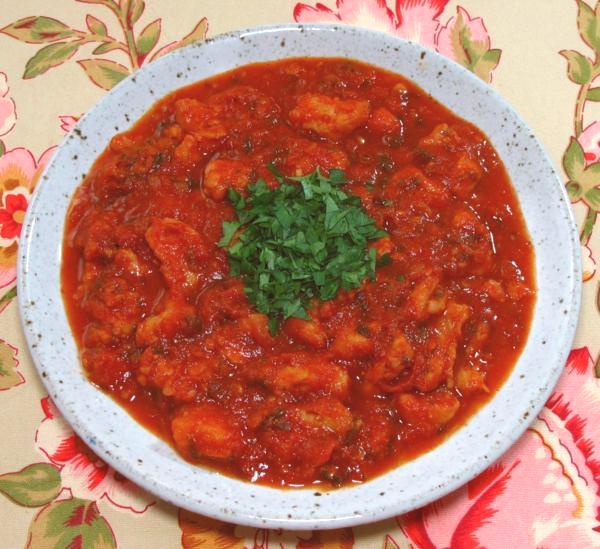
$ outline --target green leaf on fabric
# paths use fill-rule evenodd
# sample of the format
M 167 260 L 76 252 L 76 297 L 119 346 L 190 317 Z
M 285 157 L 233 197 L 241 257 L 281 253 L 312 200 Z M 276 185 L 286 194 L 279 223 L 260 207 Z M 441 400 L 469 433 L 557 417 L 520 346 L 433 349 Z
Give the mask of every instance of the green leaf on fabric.
M 127 19 L 128 23 L 132 26 L 139 20 L 143 13 L 145 9 L 145 2 L 142 0 L 125 0 L 126 6 Z
M 581 228 L 580 237 L 581 242 L 584 243 L 588 242 L 590 238 L 592 233 L 598 216 L 598 212 L 590 208 L 584 220 L 583 225 Z
M 585 167 L 585 158 L 583 149 L 577 139 L 572 137 L 569 145 L 563 157 L 563 166 L 566 173 L 571 180 L 578 181 Z
M 491 81 L 492 71 L 498 66 L 501 55 L 501 50 L 497 49 L 489 49 L 487 42 L 483 41 L 473 40 L 471 30 L 464 18 L 461 10 L 458 10 L 455 21 L 450 31 L 450 35 L 454 53 L 455 60 L 478 76 L 483 80 L 487 82 Z
M 34 549 L 44 547 L 51 547 L 57 549 L 68 549 L 76 547 L 88 549 L 114 549 L 117 545 L 113 532 L 109 524 L 99 511 L 96 502 L 77 498 L 52 502 L 42 509 L 33 520 L 29 528 L 27 549 Z
M 572 202 L 578 201 L 581 197 L 582 193 L 582 189 L 580 184 L 574 181 L 569 181 L 566 185 L 567 191 Z
M 27 62 L 23 78 L 28 79 L 38 76 L 46 72 L 50 69 L 60 65 L 72 57 L 80 45 L 80 42 L 62 42 L 51 44 L 41 49 Z
M 144 28 L 141 32 L 137 40 L 136 45 L 140 56 L 147 55 L 156 45 L 159 39 L 161 31 L 161 19 L 156 19 Z
M 17 295 L 17 288 L 18 287 L 14 286 L 5 293 L 0 298 L 0 307 L 4 307 L 14 299 Z
M 110 60 L 100 59 L 79 60 L 78 63 L 84 70 L 90 79 L 97 85 L 105 90 L 109 90 L 130 74 L 128 68 L 118 63 Z
M 101 44 L 91 52 L 95 55 L 99 55 L 113 51 L 121 48 L 121 46 L 118 42 L 114 41 L 115 42 L 106 42 Z
M 15 502 L 20 505 L 28 507 L 38 507 L 46 504 L 54 500 L 58 495 L 62 489 L 60 471 L 53 465 L 46 463 L 37 463 L 28 466 L 17 472 L 0 475 L 0 491 Z
M 492 71 L 499 65 L 501 54 L 502 53 L 500 49 L 490 49 L 483 54 L 473 68 L 473 72 L 483 80 L 487 82 L 491 82 L 491 77 Z
M 587 100 L 590 101 L 596 102 L 600 102 L 600 87 L 595 87 L 597 88 L 592 88 L 588 90 L 586 97 Z
M 597 162 L 586 167 L 580 175 L 577 181 L 581 186 L 586 200 L 594 209 L 598 209 L 598 206 L 590 203 L 587 195 L 589 191 L 593 191 L 600 183 L 600 162 Z M 596 196 L 594 192 L 591 196 Z
M 192 31 L 181 39 L 178 44 L 177 48 L 186 46 L 192 43 L 205 40 L 208 29 L 208 21 L 206 18 L 202 18 L 192 30 Z
M 75 36 L 75 31 L 65 24 L 60 21 L 53 18 L 41 16 L 26 17 L 8 25 L 0 30 L 0 32 L 26 43 L 47 43 Z
M 592 65 L 591 61 L 579 52 L 572 50 L 563 50 L 559 52 L 568 62 L 567 71 L 568 78 L 575 83 L 582 85 L 588 83 L 591 77 L 592 71 Z
M 108 32 L 107 26 L 102 21 L 90 14 L 86 15 L 86 25 L 89 30 L 93 33 L 102 36 L 107 36 Z
M 468 68 L 470 63 L 470 59 L 463 45 L 469 41 L 469 33 L 468 28 L 465 23 L 464 18 L 461 11 L 458 11 L 454 25 L 451 30 L 450 36 L 455 60 L 462 65 Z
M 0 339 L 0 391 L 10 389 L 24 383 L 24 378 L 17 370 L 18 362 L 16 358 L 16 350 Z
M 587 191 L 584 195 L 587 203 L 596 210 L 600 210 L 600 188 L 596 187 Z
M 600 27 L 598 17 L 592 8 L 583 0 L 577 0 L 578 7 L 577 24 L 580 35 L 582 39 L 585 43 L 596 51 L 600 53 Z

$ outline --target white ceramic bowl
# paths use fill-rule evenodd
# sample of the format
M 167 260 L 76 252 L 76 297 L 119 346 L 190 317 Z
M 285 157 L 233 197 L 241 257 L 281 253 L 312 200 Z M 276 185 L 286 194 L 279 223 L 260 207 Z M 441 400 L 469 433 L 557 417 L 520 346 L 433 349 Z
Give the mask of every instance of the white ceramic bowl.
M 120 83 L 79 121 L 46 168 L 27 214 L 20 246 L 18 273 L 21 316 L 31 353 L 51 397 L 78 434 L 104 460 L 133 481 L 162 498 L 184 508 L 227 521 L 257 526 L 303 529 L 340 527 L 378 520 L 414 509 L 442 496 L 475 477 L 516 441 L 544 404 L 560 374 L 572 342 L 578 316 L 581 281 L 578 237 L 564 188 L 541 145 L 523 121 L 497 93 L 465 69 L 428 49 L 386 34 L 344 26 L 318 25 L 284 25 L 230 33 L 174 52 L 149 65 Z M 285 490 L 253 485 L 186 463 L 169 446 L 135 422 L 126 411 L 87 381 L 81 366 L 61 298 L 60 283 L 61 248 L 65 216 L 73 192 L 114 134 L 125 130 L 161 97 L 182 86 L 244 64 L 297 56 L 338 56 L 358 59 L 405 75 L 453 111 L 481 128 L 490 138 L 504 162 L 515 186 L 535 249 L 538 293 L 531 331 L 525 349 L 508 380 L 494 398 L 443 444 L 414 460 L 364 484 L 321 494 L 311 490 Z

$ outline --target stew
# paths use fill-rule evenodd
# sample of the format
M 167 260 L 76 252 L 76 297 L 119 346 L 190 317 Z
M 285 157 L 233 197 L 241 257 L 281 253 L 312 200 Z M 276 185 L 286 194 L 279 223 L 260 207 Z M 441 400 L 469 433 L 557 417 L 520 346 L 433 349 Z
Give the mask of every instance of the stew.
M 182 88 L 157 102 L 132 129 L 114 136 L 77 191 L 68 214 L 63 251 L 63 294 L 84 367 L 91 381 L 118 400 L 137 420 L 173 445 L 185 459 L 250 481 L 279 486 L 338 486 L 367 480 L 438 445 L 493 395 L 511 371 L 527 339 L 535 296 L 533 250 L 515 193 L 502 163 L 486 136 L 401 76 L 356 61 L 333 58 L 298 58 L 246 66 Z

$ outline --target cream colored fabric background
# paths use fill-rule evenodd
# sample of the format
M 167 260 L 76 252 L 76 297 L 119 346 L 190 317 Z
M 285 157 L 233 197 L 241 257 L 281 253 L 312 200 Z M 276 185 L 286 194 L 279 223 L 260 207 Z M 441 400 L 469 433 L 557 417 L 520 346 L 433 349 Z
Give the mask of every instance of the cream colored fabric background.
M 494 47 L 502 49 L 501 63 L 494 72 L 493 85 L 521 114 L 546 146 L 555 164 L 560 167 L 562 156 L 572 134 L 573 113 L 578 87 L 566 78 L 566 62 L 558 53 L 561 49 L 583 49 L 575 21 L 576 9 L 572 0 L 460 0 L 460 4 L 472 16 L 483 17 Z M 80 115 L 103 96 L 105 91 L 93 85 L 73 60 L 32 80 L 21 79 L 26 62 L 40 46 L 23 43 L 0 34 L 0 72 L 7 74 L 11 96 L 17 104 L 18 121 L 13 131 L 2 138 L 7 149 L 26 147 L 37 157 L 47 148 L 60 142 L 65 135 L 58 122 L 58 115 Z M 45 394 L 33 367 L 19 326 L 16 299 L 0 315 L 0 338 L 18 348 L 19 370 L 26 380 L 24 384 L 0 393 L 0 474 L 17 470 L 42 459 L 34 444 L 35 434 L 43 417 L 40 400 Z M 233 29 L 261 24 L 292 21 L 295 2 L 290 0 L 147 0 L 143 22 L 162 17 L 161 45 L 182 38 L 202 16 L 209 20 L 209 37 Z M 177 509 L 158 502 L 141 515 L 120 509 L 101 500 L 98 507 L 113 529 L 119 547 L 157 549 L 180 546 L 182 533 L 177 520 Z M 90 13 L 107 22 L 112 22 L 104 7 L 67 0 L 0 0 L 0 27 L 29 15 L 49 15 L 77 28 L 83 28 L 85 14 Z M 31 520 L 40 509 L 23 507 L 0 495 L 0 548 L 17 548 L 25 545 Z M 584 285 L 583 315 L 575 347 L 587 346 L 593 358 L 600 349 L 600 315 L 595 304 L 599 281 L 597 276 Z M 368 548 L 409 546 L 395 519 L 381 523 L 354 529 L 355 547 Z M 296 546 L 297 535 L 273 533 L 267 547 Z M 600 230 L 597 226 L 590 245 L 596 260 L 600 257 Z M 247 535 L 247 545 L 252 548 L 256 532 L 248 527 L 235 530 L 237 536 Z M 456 12 L 456 1 L 450 0 L 439 20 L 446 21 Z M 593 110 L 597 103 L 585 113 L 589 120 L 600 119 L 600 109 Z M 578 205 L 575 209 L 580 222 L 584 212 Z M 202 547 L 217 547 L 215 540 Z M 326 0 L 332 8 L 335 0 Z M 108 54 L 109 58 L 117 59 L 118 55 Z

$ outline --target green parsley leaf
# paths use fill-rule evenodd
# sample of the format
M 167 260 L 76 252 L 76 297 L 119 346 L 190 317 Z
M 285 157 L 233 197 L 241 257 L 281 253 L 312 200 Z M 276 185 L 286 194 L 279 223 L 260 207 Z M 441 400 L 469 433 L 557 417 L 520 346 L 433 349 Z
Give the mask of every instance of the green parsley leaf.
M 237 221 L 223 221 L 223 235 L 218 245 L 227 248 L 232 276 L 242 276 L 247 297 L 257 310 L 269 316 L 269 330 L 275 334 L 282 320 L 292 317 L 310 319 L 307 309 L 312 299 L 329 300 L 335 298 L 339 290 L 359 287 L 366 278 L 374 279 L 376 266 L 386 264 L 384 255 L 377 263 L 375 250 L 367 246 L 369 242 L 387 235 L 386 231 L 379 230 L 364 210 L 358 197 L 348 195 L 340 187 L 346 180 L 343 170 L 331 170 L 327 177 L 318 170 L 305 176 L 285 178 L 272 164 L 268 167 L 281 185 L 271 191 L 263 179 L 249 186 L 247 199 L 231 188 L 227 193 L 236 213 Z
M 225 220 L 222 225 L 223 235 L 219 241 L 218 244 L 219 247 L 224 247 L 228 245 L 237 231 L 240 227 L 241 223 L 237 221 L 230 222 Z
M 376 265 L 377 267 L 381 267 L 386 266 L 392 263 L 392 259 L 390 254 L 386 253 L 381 256 L 377 261 Z

